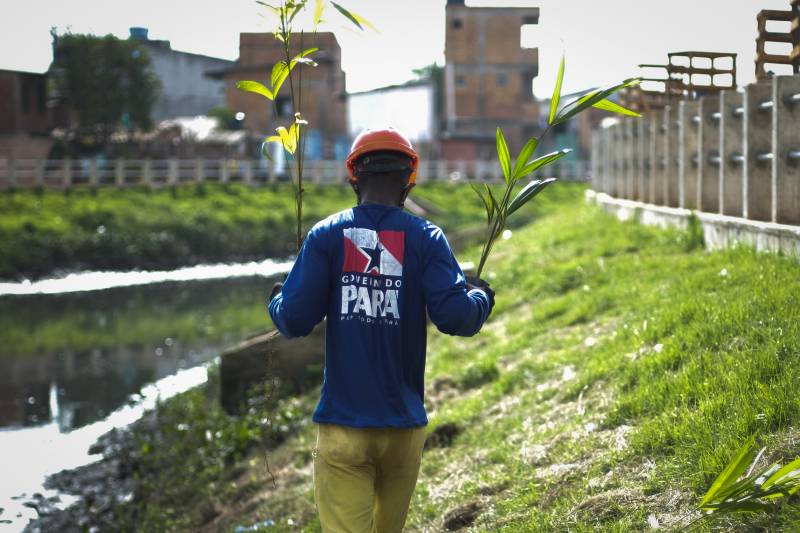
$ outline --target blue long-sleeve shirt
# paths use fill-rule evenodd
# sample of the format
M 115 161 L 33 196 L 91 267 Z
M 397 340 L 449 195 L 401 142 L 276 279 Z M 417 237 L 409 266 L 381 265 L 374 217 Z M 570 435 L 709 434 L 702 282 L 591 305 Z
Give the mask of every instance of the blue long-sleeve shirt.
M 464 276 L 441 229 L 425 220 L 407 213 L 398 207 L 369 204 L 355 207 L 333 215 L 315 225 L 310 231 L 280 293 L 269 302 L 269 311 L 275 325 L 285 337 L 305 336 L 327 315 L 325 370 L 321 396 L 313 417 L 314 422 L 360 427 L 413 427 L 428 424 L 423 402 L 426 347 L 426 311 L 439 330 L 450 335 L 471 336 L 478 332 L 491 311 L 489 299 L 484 291 L 477 289 L 467 290 Z

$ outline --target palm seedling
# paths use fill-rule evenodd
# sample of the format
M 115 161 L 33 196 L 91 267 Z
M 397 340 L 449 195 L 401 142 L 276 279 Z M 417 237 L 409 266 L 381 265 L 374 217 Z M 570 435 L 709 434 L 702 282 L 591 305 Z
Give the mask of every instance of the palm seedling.
M 597 108 L 629 116 L 641 116 L 607 99 L 613 94 L 625 88 L 638 84 L 640 80 L 636 78 L 628 79 L 617 85 L 604 89 L 595 89 L 559 108 L 565 61 L 562 55 L 550 108 L 547 127 L 539 137 L 531 137 L 522 148 L 512 164 L 511 157 L 505 138 L 500 128 L 496 128 L 496 148 L 504 178 L 505 188 L 498 198 L 487 183 L 480 187 L 473 184 L 473 189 L 480 198 L 485 208 L 487 217 L 487 232 L 476 274 L 480 278 L 488 257 L 497 238 L 503 233 L 509 216 L 531 200 L 545 188 L 557 180 L 553 178 L 531 180 L 513 196 L 516 185 L 527 176 L 567 155 L 572 150 L 564 149 L 552 152 L 534 159 L 535 154 L 541 139 L 549 132 L 552 127 L 566 122 L 578 114 L 591 107 Z
M 308 122 L 303 116 L 303 87 L 302 72 L 304 67 L 317 67 L 312 55 L 319 51 L 318 47 L 304 48 L 304 31 L 296 32 L 294 26 L 297 16 L 306 9 L 309 0 L 280 0 L 275 4 L 257 0 L 257 3 L 267 8 L 278 20 L 273 32 L 274 38 L 280 42 L 284 57 L 273 65 L 269 77 L 269 87 L 257 81 L 245 80 L 237 82 L 237 88 L 260 95 L 272 102 L 275 118 L 279 115 L 276 98 L 287 80 L 289 86 L 292 109 L 296 111 L 291 124 L 275 128 L 276 134 L 267 137 L 262 145 L 262 153 L 269 158 L 268 143 L 274 142 L 282 146 L 287 169 L 292 161 L 295 165 L 295 175 L 293 180 L 295 196 L 296 234 L 296 245 L 298 252 L 302 243 L 303 176 L 305 133 Z M 375 29 L 368 21 L 337 3 L 329 2 L 338 12 L 361 30 L 366 27 Z M 328 0 L 314 0 L 313 24 L 314 34 L 322 20 Z
M 760 470 L 754 469 L 765 449 L 763 448 L 756 454 L 754 435 L 744 445 L 714 481 L 699 503 L 699 509 L 705 513 L 701 518 L 730 513 L 756 513 L 776 508 L 772 503 L 778 499 L 792 495 L 800 491 L 800 457 L 785 465 L 774 463 Z

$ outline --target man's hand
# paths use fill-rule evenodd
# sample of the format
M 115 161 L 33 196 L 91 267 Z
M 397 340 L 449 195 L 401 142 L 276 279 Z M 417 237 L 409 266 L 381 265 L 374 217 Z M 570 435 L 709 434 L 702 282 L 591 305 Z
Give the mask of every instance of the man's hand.
M 283 283 L 281 282 L 275 282 L 273 286 L 270 294 L 269 301 L 273 301 L 271 300 L 282 291 Z
M 495 293 L 493 289 L 489 286 L 489 283 L 482 279 L 472 276 L 466 276 L 466 284 L 468 290 L 477 289 L 484 291 L 487 295 L 489 299 L 490 303 L 490 309 L 494 307 L 495 299 Z

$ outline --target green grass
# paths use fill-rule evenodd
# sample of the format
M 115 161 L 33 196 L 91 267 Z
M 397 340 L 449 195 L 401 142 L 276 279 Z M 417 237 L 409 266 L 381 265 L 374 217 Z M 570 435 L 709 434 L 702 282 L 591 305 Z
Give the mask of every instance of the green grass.
M 710 253 L 702 249 L 697 231 L 664 230 L 621 222 L 582 201 L 582 188 L 559 184 L 542 195 L 535 223 L 516 229 L 510 240 L 499 242 L 489 262 L 487 275 L 498 294 L 496 311 L 479 336 L 465 340 L 431 332 L 427 372 L 429 431 L 446 422 L 463 428 L 450 447 L 427 450 L 407 524 L 408 531 L 440 530 L 445 516 L 472 502 L 480 509 L 470 531 L 639 531 L 655 521 L 666 529 L 679 528 L 697 517 L 696 502 L 750 434 L 757 433 L 768 448 L 762 461 L 787 461 L 800 454 L 800 400 L 796 392 L 800 371 L 800 265 L 793 259 L 738 248 Z M 308 463 L 314 440 L 313 424 L 304 424 L 271 456 L 280 487 L 272 491 L 259 463 L 239 462 L 246 474 L 232 476 L 218 471 L 217 483 L 226 483 L 231 492 L 212 496 L 220 512 L 215 525 L 223 529 L 271 518 L 280 525 L 268 531 L 290 530 L 287 519 L 317 532 Z M 763 528 L 790 531 L 800 528 L 800 507 L 796 496 L 766 514 L 725 516 L 701 525 L 701 529 L 748 530 Z M 185 423 L 203 433 L 210 417 L 186 417 Z M 155 506 L 181 508 L 187 503 L 178 499 Z M 460 254 L 460 259 L 477 257 L 477 247 Z M 316 392 L 301 400 L 310 409 Z M 206 410 L 216 409 L 212 394 Z M 146 498 L 136 505 L 155 504 Z
M 70 192 L 21 190 L 0 193 L 0 278 L 41 277 L 58 271 L 86 269 L 164 269 L 206 262 L 227 262 L 289 256 L 294 252 L 295 219 L 292 187 L 286 183 L 258 188 L 235 185 L 181 186 L 173 190 L 125 189 L 78 189 Z M 479 222 L 482 211 L 478 201 L 466 187 L 443 183 L 421 186 L 414 190 L 414 197 L 448 208 L 430 216 L 437 224 L 454 227 Z M 308 229 L 317 220 L 354 204 L 354 195 L 348 186 L 308 186 L 304 204 L 304 228 Z M 453 192 L 456 188 L 466 202 L 453 202 Z

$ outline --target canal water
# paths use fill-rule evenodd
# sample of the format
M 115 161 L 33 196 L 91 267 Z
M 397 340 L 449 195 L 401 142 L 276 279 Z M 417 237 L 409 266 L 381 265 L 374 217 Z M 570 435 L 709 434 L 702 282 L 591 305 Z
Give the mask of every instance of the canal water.
M 167 272 L 85 273 L 33 283 L 0 283 L 0 510 L 0 532 L 20 531 L 37 512 L 23 504 L 37 492 L 47 497 L 55 495 L 41 486 L 47 475 L 100 459 L 87 453 L 89 448 L 99 436 L 113 428 L 130 424 L 155 405 L 158 398 L 164 399 L 206 381 L 206 367 L 222 348 L 270 326 L 264 303 L 275 277 L 288 270 L 290 264 L 267 261 L 260 263 L 202 266 Z M 61 494 L 62 508 L 73 500 Z

